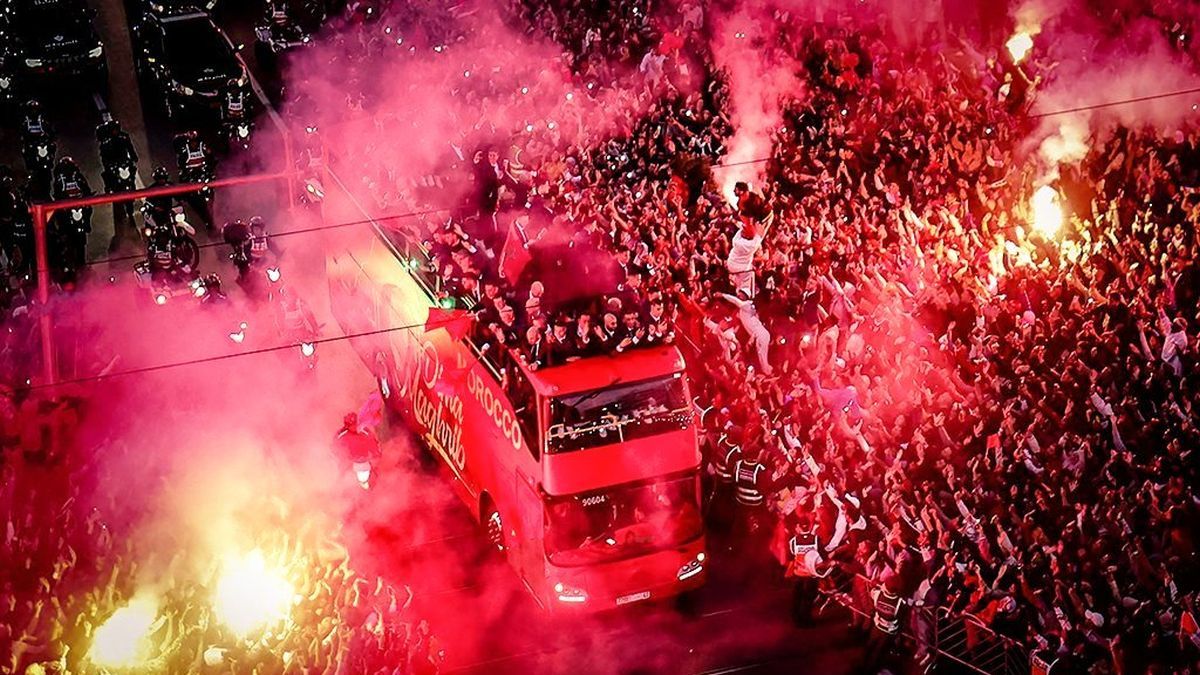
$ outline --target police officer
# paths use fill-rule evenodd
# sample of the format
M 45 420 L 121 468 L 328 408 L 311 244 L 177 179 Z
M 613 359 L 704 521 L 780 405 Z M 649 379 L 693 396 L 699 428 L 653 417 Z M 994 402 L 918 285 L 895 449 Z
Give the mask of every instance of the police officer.
M 714 458 L 713 468 L 714 474 L 719 484 L 729 486 L 734 484 L 734 473 L 736 465 L 742 458 L 742 451 L 740 445 L 741 429 L 730 420 L 723 427 L 717 439 L 717 452 Z
M 168 227 L 172 221 L 172 213 L 177 200 L 172 196 L 168 195 L 148 198 L 145 201 L 145 206 L 144 210 L 148 220 L 148 229 Z M 160 165 L 152 172 L 152 183 L 147 188 L 167 187 L 172 184 L 168 170 Z
M 138 155 L 130 137 L 110 113 L 104 112 L 96 131 L 102 167 L 102 176 L 106 192 L 111 193 L 133 189 L 136 185 Z M 114 217 L 123 214 L 127 222 L 132 220 L 133 210 L 133 201 L 114 203 Z M 118 236 L 114 232 L 114 245 Z
M 764 489 L 767 477 L 766 468 L 760 459 L 761 453 L 756 451 L 744 451 L 742 458 L 735 463 L 734 472 L 735 497 L 739 504 L 745 507 L 757 508 L 763 506 L 765 499 Z
M 52 175 L 57 146 L 49 126 L 41 116 L 40 107 L 37 101 L 30 101 L 26 106 L 26 114 L 22 121 L 22 158 L 27 171 L 27 193 L 35 199 L 50 199 L 52 190 Z
M 256 215 L 249 220 L 249 250 L 251 261 L 254 265 L 260 265 L 266 262 L 269 255 L 272 251 L 268 233 L 264 218 Z
M 884 583 L 873 592 L 874 604 L 873 622 L 876 628 L 886 635 L 891 636 L 899 632 L 900 626 L 900 613 L 904 602 L 900 595 Z
M 19 273 L 30 271 L 35 261 L 35 254 L 32 225 L 26 197 L 7 167 L 0 167 L 0 235 L 5 252 L 9 257 L 12 270 Z
M 60 272 L 60 282 L 73 281 L 76 274 L 83 268 L 86 258 L 87 237 L 91 230 L 92 206 L 57 210 L 53 216 L 52 240 L 54 244 L 54 267 Z M 71 157 L 65 155 L 56 165 L 53 176 L 53 196 L 55 200 L 74 199 L 92 196 L 93 192 L 84 175 Z
M 215 167 L 215 159 L 208 146 L 199 136 L 198 132 L 192 130 L 181 133 L 175 137 L 175 148 L 180 180 L 186 183 L 207 183 L 212 180 Z M 211 211 L 211 190 L 206 187 L 199 191 L 187 194 L 181 198 L 195 210 L 207 229 L 211 230 L 213 226 Z
M 797 624 L 803 624 L 811 619 L 812 610 L 819 588 L 819 580 L 829 574 L 828 566 L 823 556 L 821 542 L 811 514 L 807 512 L 803 512 L 798 515 L 799 520 L 788 543 L 788 552 L 792 558 L 786 574 L 796 578 L 796 583 L 793 589 L 793 618 Z
M 759 557 L 749 559 L 752 568 L 765 569 L 770 567 L 770 553 L 769 540 L 773 531 L 770 512 L 765 504 L 770 472 L 763 460 L 760 439 L 756 437 L 747 438 L 742 449 L 743 455 L 734 465 L 734 496 L 740 508 L 740 518 L 749 551 L 759 553 Z
M 23 140 L 28 142 L 31 138 L 45 136 L 52 138 L 54 136 L 52 128 L 43 115 L 39 101 L 32 99 L 25 103 L 25 111 L 22 121 L 21 131 Z
M 226 84 L 223 97 L 222 116 L 225 124 L 246 120 L 248 111 L 247 106 L 248 102 L 245 87 L 235 78 L 231 78 Z
M 251 252 L 252 240 L 250 227 L 239 218 L 224 225 L 222 229 L 222 236 L 224 240 L 232 249 L 230 257 L 239 273 L 238 281 L 243 283 L 247 280 L 251 263 Z

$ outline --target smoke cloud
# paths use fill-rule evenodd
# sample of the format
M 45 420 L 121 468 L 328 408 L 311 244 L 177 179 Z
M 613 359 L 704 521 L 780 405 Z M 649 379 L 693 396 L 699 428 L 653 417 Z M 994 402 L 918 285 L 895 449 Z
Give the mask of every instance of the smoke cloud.
M 1175 20 L 1189 17 L 1186 3 L 1145 3 L 1134 1 L 1105 5 L 1106 14 L 1079 0 L 1034 0 L 1018 6 L 1012 14 L 1017 30 L 1035 33 L 1034 62 L 1050 65 L 1044 69 L 1032 113 L 1050 113 L 1101 103 L 1127 100 L 1197 87 L 1200 76 L 1190 43 L 1193 38 L 1175 27 Z M 1034 137 L 1040 139 L 1040 154 L 1050 172 L 1058 162 L 1076 162 L 1086 154 L 1087 146 L 1102 141 L 1116 125 L 1137 129 L 1146 128 L 1168 136 L 1197 115 L 1193 105 L 1200 99 L 1195 96 L 1163 98 L 1045 118 Z
M 797 78 L 798 63 L 780 48 L 777 37 L 779 15 L 765 7 L 744 7 L 731 15 L 717 17 L 714 22 L 711 46 L 716 65 L 726 72 L 728 79 L 730 120 L 734 128 L 734 133 L 728 144 L 724 163 L 731 166 L 723 174 L 723 192 L 730 201 L 734 201 L 733 186 L 737 182 L 757 183 L 765 172 L 765 164 L 752 162 L 770 156 L 776 131 L 780 128 L 785 101 L 803 94 Z

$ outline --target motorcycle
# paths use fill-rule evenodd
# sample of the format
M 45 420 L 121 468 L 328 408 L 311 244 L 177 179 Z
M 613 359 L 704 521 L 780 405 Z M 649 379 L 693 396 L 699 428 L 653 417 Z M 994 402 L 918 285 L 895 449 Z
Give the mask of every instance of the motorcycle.
M 92 207 L 77 207 L 55 211 L 51 219 L 50 240 L 53 244 L 52 253 L 52 268 L 58 272 L 60 282 L 70 282 L 75 280 L 79 271 L 86 265 L 86 256 L 87 240 L 92 228 L 91 223 Z M 83 196 L 82 191 L 73 190 L 64 195 L 68 200 Z
M 171 299 L 188 295 L 200 297 L 204 293 L 197 293 L 199 276 L 193 267 L 181 263 L 175 247 L 176 240 L 166 228 L 155 231 L 150 235 L 147 250 L 147 259 L 136 264 L 134 268 L 135 280 L 139 289 L 149 291 L 153 302 L 158 305 L 165 305 Z
M 180 171 L 180 181 L 183 183 L 197 183 L 205 185 L 196 194 L 198 198 L 202 201 L 208 213 L 211 213 L 213 194 L 212 189 L 206 184 L 213 180 L 214 176 L 212 171 L 207 169 L 190 169 L 186 168 Z
M 271 4 L 262 24 L 255 27 L 256 38 L 262 50 L 272 57 L 291 49 L 312 44 L 311 36 L 302 23 L 294 18 L 286 5 L 277 2 Z M 323 8 L 306 6 L 303 10 L 310 22 L 319 25 L 324 16 Z
M 247 110 L 247 98 L 245 89 L 234 82 L 229 83 L 231 88 L 224 96 L 221 114 L 221 139 L 224 143 L 226 152 L 232 152 L 236 147 L 244 151 L 250 148 L 250 140 L 254 127 Z
M 189 285 L 193 292 L 193 294 L 199 301 L 202 306 L 217 305 L 221 304 L 228 299 L 222 290 L 220 277 L 215 273 L 209 273 L 198 278 L 192 281 Z
M 132 191 L 136 189 L 137 168 L 135 163 L 126 159 L 121 161 L 115 162 L 111 165 L 104 164 L 102 168 L 102 178 L 109 193 Z M 114 213 L 121 212 L 128 223 L 132 225 L 134 205 L 132 201 L 114 203 Z
M 131 191 L 136 189 L 136 180 L 137 168 L 134 163 L 128 161 L 124 161 L 111 166 L 103 166 L 105 183 L 113 188 L 110 192 L 127 191 Z
M 142 207 L 144 223 L 143 233 L 149 246 L 156 243 L 160 249 L 171 251 L 172 264 L 181 268 L 193 269 L 197 267 L 200 254 L 200 249 L 194 238 L 195 230 L 187 221 L 182 207 L 177 205 L 168 212 L 162 212 L 147 203 Z M 169 246 L 164 246 L 164 242 L 169 242 Z
M 244 152 L 249 150 L 251 135 L 254 129 L 253 123 L 248 120 L 226 120 L 222 122 L 221 137 L 224 142 L 226 153 L 238 150 Z

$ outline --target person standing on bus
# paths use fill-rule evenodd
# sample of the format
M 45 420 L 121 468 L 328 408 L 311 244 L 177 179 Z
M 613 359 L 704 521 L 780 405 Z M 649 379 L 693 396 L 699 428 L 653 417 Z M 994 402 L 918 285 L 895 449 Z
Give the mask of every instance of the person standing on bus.
M 521 346 L 520 356 L 525 365 L 531 370 L 536 370 L 548 364 L 549 351 L 541 329 L 536 326 L 530 326 L 525 332 L 525 343 Z
M 598 345 L 598 339 L 594 331 L 591 315 L 586 312 L 579 315 L 575 323 L 575 329 L 573 337 L 574 352 L 579 356 L 583 357 L 590 356 L 596 352 Z
M 559 314 L 553 321 L 551 332 L 545 337 L 547 358 L 546 356 L 547 365 L 552 366 L 561 365 L 575 358 L 573 338 L 571 334 L 572 324 L 570 317 L 564 314 Z

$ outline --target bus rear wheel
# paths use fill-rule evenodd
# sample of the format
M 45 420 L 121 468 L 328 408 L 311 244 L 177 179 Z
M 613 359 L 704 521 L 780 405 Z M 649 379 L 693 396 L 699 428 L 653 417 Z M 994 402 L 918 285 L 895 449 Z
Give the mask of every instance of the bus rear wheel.
M 485 502 L 484 509 L 485 516 L 483 521 L 487 537 L 492 546 L 497 550 L 501 552 L 505 550 L 504 523 L 500 514 L 494 505 L 489 502 Z

